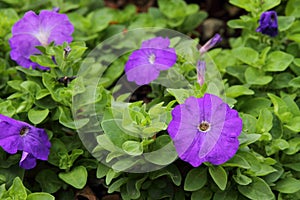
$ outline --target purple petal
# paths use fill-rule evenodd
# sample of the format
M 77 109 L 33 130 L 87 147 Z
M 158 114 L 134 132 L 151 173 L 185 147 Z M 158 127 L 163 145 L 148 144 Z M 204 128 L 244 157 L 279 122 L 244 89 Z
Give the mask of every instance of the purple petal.
M 153 51 L 156 57 L 155 60 L 155 64 L 157 69 L 162 70 L 166 70 L 173 66 L 176 62 L 177 58 L 177 56 L 174 49 L 160 50 L 162 49 L 160 49 L 153 50 Z
M 42 160 L 47 160 L 50 152 L 50 149 L 51 145 L 48 139 L 48 136 L 46 132 L 42 129 L 31 127 L 31 128 L 27 134 L 27 135 L 23 137 L 22 143 L 19 148 L 19 149 L 24 151 L 29 152 L 36 158 Z
M 142 85 L 147 84 L 154 80 L 159 76 L 159 72 L 154 66 L 150 64 L 145 64 L 147 65 L 141 65 L 131 69 L 132 70 L 127 70 L 126 74 L 127 76 L 128 81 L 130 81 L 134 82 L 138 85 Z
M 19 133 L 20 127 L 21 127 L 19 123 L 16 123 L 16 121 L 10 118 L 0 114 L 0 133 L 1 131 L 0 138 L 0 146 L 7 152 L 11 154 L 15 154 L 17 152 L 20 141 L 21 142 Z
M 168 132 L 173 140 L 176 150 L 178 154 L 180 158 L 192 145 L 198 131 L 197 126 L 198 128 L 200 117 L 200 113 L 198 103 L 196 98 L 195 97 L 191 97 L 186 100 L 184 104 L 180 105 L 178 105 L 173 109 L 172 114 L 172 120 L 167 128 Z
M 36 158 L 31 154 L 24 151 L 22 154 L 22 156 L 19 164 L 20 166 L 21 167 L 25 169 L 31 169 L 35 167 L 36 165 Z
M 39 66 L 39 65 L 35 63 L 30 60 L 30 56 L 36 54 L 40 54 L 39 50 L 34 47 L 37 46 L 41 45 L 39 41 L 34 37 L 31 35 L 25 34 L 23 35 L 17 35 L 12 37 L 9 41 L 10 45 L 12 49 L 10 54 L 12 59 L 14 60 L 21 66 L 28 68 L 32 67 L 34 69 Z
M 37 27 L 39 27 L 39 16 L 37 15 L 32 11 L 29 11 L 25 13 L 22 19 L 21 19 L 17 22 L 16 23 L 12 28 L 12 35 L 25 34 L 31 34 L 37 31 Z
M 150 48 L 163 49 L 168 48 L 170 44 L 170 40 L 167 38 L 159 37 L 158 37 L 151 39 L 147 40 L 142 43 L 141 48 Z

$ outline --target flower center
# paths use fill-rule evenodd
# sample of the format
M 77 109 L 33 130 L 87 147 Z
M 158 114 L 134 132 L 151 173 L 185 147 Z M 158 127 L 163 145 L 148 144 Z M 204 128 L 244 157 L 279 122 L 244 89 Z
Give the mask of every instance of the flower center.
M 150 64 L 154 64 L 155 60 L 155 58 L 156 58 L 154 54 L 153 53 L 149 56 L 148 60 Z
M 20 135 L 23 136 L 24 136 L 29 132 L 29 128 L 25 126 L 26 127 L 22 127 L 20 131 Z
M 45 31 L 41 29 L 40 28 L 39 32 L 38 32 L 35 34 L 34 35 L 40 42 L 42 46 L 47 46 L 48 44 L 49 32 Z
M 198 130 L 202 132 L 206 132 L 210 130 L 210 124 L 208 122 L 204 121 L 202 121 L 198 127 Z

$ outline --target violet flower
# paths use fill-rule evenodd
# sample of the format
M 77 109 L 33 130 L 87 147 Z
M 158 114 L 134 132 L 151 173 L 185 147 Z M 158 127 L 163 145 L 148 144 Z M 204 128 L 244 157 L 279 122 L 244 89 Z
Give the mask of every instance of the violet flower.
M 206 62 L 204 61 L 200 61 L 200 59 L 197 63 L 197 80 L 200 86 L 202 86 L 204 84 L 205 80 L 206 66 Z
M 206 94 L 201 98 L 189 97 L 184 104 L 178 105 L 172 110 L 172 119 L 167 130 L 174 143 L 177 152 L 180 158 L 195 167 L 199 166 L 204 162 L 209 162 L 215 165 L 221 164 L 227 161 L 234 156 L 239 146 L 238 136 L 240 135 L 242 128 L 242 121 L 237 111 L 232 109 L 218 97 L 211 94 Z
M 16 120 L 0 114 L 0 132 L 1 130 L 0 139 L 0 146 L 7 152 L 11 154 L 15 154 L 18 150 L 23 151 L 22 157 L 20 161 L 20 165 L 22 168 L 29 169 L 34 168 L 36 164 L 36 159 L 47 160 L 50 152 L 51 143 L 49 141 L 47 133 L 43 129 L 37 128 L 26 123 L 21 121 Z
M 218 43 L 222 41 L 222 39 L 220 35 L 221 34 L 215 34 L 214 36 L 201 47 L 200 50 L 199 49 L 201 55 L 203 54 L 213 47 Z
M 158 77 L 161 70 L 166 70 L 173 66 L 176 62 L 177 56 L 174 48 L 169 48 L 170 42 L 168 38 L 157 37 L 152 39 L 144 41 L 142 44 L 140 49 L 136 50 L 130 55 L 128 60 L 125 66 L 125 72 L 129 81 L 133 81 L 138 85 L 142 85 L 147 84 L 154 80 Z
M 72 42 L 72 35 L 74 28 L 65 14 L 60 14 L 54 11 L 42 10 L 39 15 L 31 11 L 26 12 L 23 18 L 18 21 L 12 28 L 12 37 L 9 41 L 11 49 L 10 57 L 14 60 L 21 66 L 28 68 L 32 67 L 34 69 L 39 68 L 44 70 L 49 68 L 35 63 L 30 60 L 30 56 L 36 54 L 40 54 L 40 51 L 34 47 L 39 46 L 46 46 L 52 42 L 53 42 L 57 45 L 61 45 L 65 42 Z
M 263 34 L 268 35 L 272 37 L 276 37 L 274 36 L 278 35 L 278 30 L 277 13 L 274 11 L 265 11 L 267 12 L 263 12 L 260 18 L 259 22 L 259 26 L 256 30 L 257 32 L 261 32 Z

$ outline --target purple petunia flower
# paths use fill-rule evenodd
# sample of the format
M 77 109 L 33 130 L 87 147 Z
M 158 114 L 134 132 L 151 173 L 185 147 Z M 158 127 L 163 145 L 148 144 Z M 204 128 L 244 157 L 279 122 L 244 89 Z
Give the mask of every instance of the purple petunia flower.
M 157 37 L 143 42 L 140 49 L 133 52 L 130 56 L 125 66 L 125 72 L 129 81 L 132 81 L 139 85 L 147 84 L 154 80 L 158 77 L 161 70 L 167 70 L 175 64 L 177 57 L 176 53 L 174 48 L 169 48 L 170 42 L 168 38 Z
M 172 111 L 172 119 L 167 130 L 174 143 L 177 152 L 180 158 L 195 167 L 199 166 L 204 162 L 209 162 L 215 165 L 221 164 L 227 161 L 234 156 L 239 146 L 238 136 L 240 135 L 242 128 L 242 121 L 237 111 L 232 109 L 218 97 L 211 94 L 206 94 L 201 98 L 189 97 L 184 104 L 177 105 Z
M 278 30 L 277 13 L 274 11 L 265 11 L 267 12 L 263 12 L 260 18 L 259 22 L 259 26 L 256 30 L 257 32 L 261 32 L 263 34 L 268 35 L 272 37 L 276 37 L 274 36 L 278 35 Z
M 47 160 L 50 150 L 51 144 L 48 138 L 48 136 L 45 130 L 32 126 L 24 122 L 16 120 L 0 114 L 0 132 L 1 130 L 0 139 L 0 146 L 7 152 L 11 154 L 15 154 L 18 150 L 23 151 L 22 157 L 20 162 L 20 166 L 26 169 L 30 169 L 36 166 L 36 159 Z
M 49 68 L 41 66 L 35 63 L 30 60 L 30 56 L 36 54 L 40 54 L 40 51 L 34 47 L 39 46 L 46 46 L 52 42 L 53 42 L 57 45 L 61 45 L 65 42 L 72 42 L 72 35 L 74 28 L 65 14 L 60 14 L 54 11 L 42 10 L 39 15 L 31 11 L 26 12 L 23 18 L 18 21 L 12 28 L 12 37 L 9 41 L 11 49 L 10 57 L 14 60 L 21 66 L 28 68 L 32 67 L 33 69 L 38 68 L 45 70 Z
M 204 84 L 205 80 L 206 66 L 206 62 L 204 61 L 200 61 L 200 59 L 197 63 L 197 80 L 200 86 L 202 86 Z
M 222 41 L 222 39 L 220 35 L 221 34 L 215 34 L 214 36 L 201 47 L 200 50 L 199 49 L 201 55 L 203 54 L 213 47 L 218 43 Z

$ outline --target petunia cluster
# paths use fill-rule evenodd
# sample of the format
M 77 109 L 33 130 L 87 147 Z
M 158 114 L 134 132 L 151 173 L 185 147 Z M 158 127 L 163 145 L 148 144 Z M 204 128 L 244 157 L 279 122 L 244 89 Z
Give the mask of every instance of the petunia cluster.
M 26 12 L 23 18 L 18 21 L 12 28 L 12 37 L 9 41 L 11 49 L 10 55 L 12 59 L 16 61 L 19 65 L 26 68 L 30 68 L 30 67 L 34 69 L 39 68 L 43 70 L 48 69 L 46 66 L 40 66 L 39 64 L 35 63 L 30 60 L 30 56 L 36 54 L 40 54 L 40 52 L 35 46 L 46 46 L 53 42 L 57 45 L 61 45 L 65 42 L 72 42 L 72 35 L 74 28 L 65 14 L 60 14 L 55 11 L 51 11 L 43 10 L 38 15 L 32 11 Z
M 195 167 L 199 166 L 204 162 L 209 162 L 215 165 L 221 164 L 227 161 L 234 156 L 239 146 L 238 136 L 240 135 L 242 128 L 242 121 L 236 110 L 232 109 L 220 98 L 211 94 L 205 94 L 202 98 L 190 97 L 186 99 L 185 103 L 176 106 L 172 111 L 172 120 L 168 126 L 167 130 L 174 143 L 177 152 L 180 158 Z M 128 80 L 136 82 L 138 85 L 147 84 L 157 78 L 160 70 L 166 70 L 174 65 L 176 61 L 176 55 L 175 50 L 169 47 L 170 43 L 168 38 L 157 37 L 143 42 L 141 48 L 133 52 L 130 56 L 128 61 L 125 66 L 125 70 Z M 202 60 L 198 60 L 196 65 L 197 75 L 197 80 L 199 85 L 203 85 L 205 81 L 206 63 Z M 200 57 L 222 40 L 221 36 L 217 34 L 203 45 L 199 50 Z
M 20 166 L 25 169 L 30 169 L 36 167 L 36 159 L 43 160 L 47 160 L 50 152 L 51 143 L 50 142 L 47 134 L 45 130 L 40 128 L 37 128 L 24 122 L 16 120 L 0 114 L 0 132 L 1 130 L 0 139 L 0 146 L 4 150 L 10 154 L 14 154 L 18 151 L 22 151 L 22 156 L 20 162 Z

